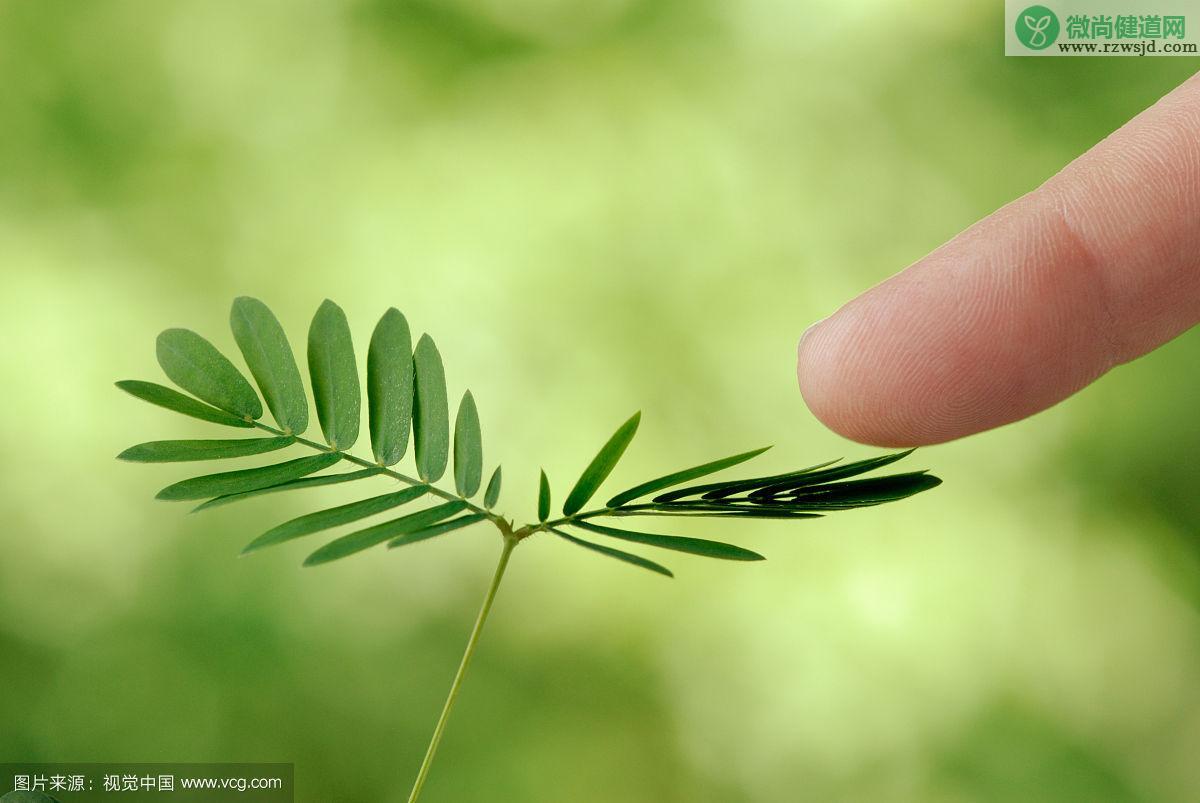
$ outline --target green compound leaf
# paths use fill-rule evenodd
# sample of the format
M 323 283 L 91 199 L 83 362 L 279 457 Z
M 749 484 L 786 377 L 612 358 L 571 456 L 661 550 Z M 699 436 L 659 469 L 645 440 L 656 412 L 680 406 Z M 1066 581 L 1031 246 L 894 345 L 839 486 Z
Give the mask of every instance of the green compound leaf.
M 613 469 L 636 433 L 640 420 L 640 411 L 629 419 L 617 430 L 587 467 L 568 496 L 563 506 L 563 514 L 569 516 L 579 511 L 594 494 Z
M 296 442 L 292 437 L 264 438 L 193 440 L 168 440 L 147 442 L 130 447 L 118 455 L 118 459 L 136 462 L 177 462 L 232 458 L 260 454 L 284 448 Z
M 160 332 L 156 342 L 156 357 L 164 373 L 178 386 L 211 405 L 244 418 L 257 419 L 263 415 L 262 406 L 257 395 L 246 379 L 229 360 L 205 339 L 191 330 L 174 328 Z
M 308 363 L 314 399 L 320 424 L 328 444 L 335 449 L 347 450 L 354 444 L 358 437 L 361 411 L 361 394 L 357 368 L 349 325 L 343 310 L 327 298 L 320 306 L 311 323 L 308 338 Z
M 418 474 L 423 481 L 432 483 L 441 478 L 447 466 L 449 446 L 449 424 L 447 394 L 443 364 L 433 340 L 426 334 L 419 339 L 413 356 L 415 387 L 413 417 L 413 426 L 415 438 L 415 452 Z
M 123 380 L 115 383 L 117 387 L 134 396 L 157 406 L 202 420 L 234 427 L 249 428 L 255 426 L 250 421 L 206 404 L 172 389 L 156 383 L 136 380 Z
M 338 462 L 342 456 L 338 453 L 322 453 L 273 465 L 196 477 L 173 484 L 161 490 L 155 498 L 165 500 L 192 500 L 258 490 L 283 483 L 329 467 Z
M 369 425 L 374 456 L 381 465 L 390 466 L 400 461 L 407 450 L 412 415 L 414 374 L 412 347 L 409 328 L 405 317 L 396 308 L 389 308 L 375 327 L 369 346 L 367 366 Z
M 640 484 L 613 497 L 606 503 L 607 507 L 614 508 L 632 500 L 666 488 L 723 470 L 747 461 L 763 453 L 772 447 L 768 446 L 749 451 L 679 471 Z
M 344 483 L 379 475 L 384 471 L 381 467 L 371 467 L 344 473 L 306 477 L 266 487 L 240 493 L 228 494 L 210 499 L 192 509 L 192 513 L 271 493 Z
M 551 505 L 551 491 L 547 476 L 544 470 L 541 470 L 539 482 L 538 506 L 538 517 L 540 522 L 546 522 L 549 516 Z
M 492 475 L 485 490 L 484 504 L 487 509 L 492 509 L 498 501 L 501 490 L 502 480 L 502 471 L 501 466 L 497 466 Z
M 429 539 L 441 534 L 469 526 L 485 519 L 484 514 L 471 514 L 439 523 L 395 538 L 388 543 L 388 548 L 390 549 Z
M 483 460 L 482 443 L 479 418 L 472 394 L 468 390 L 462 398 L 456 420 L 454 435 L 454 467 L 456 488 L 460 496 L 471 498 L 478 492 L 482 480 Z
M 281 543 L 313 533 L 359 520 L 413 501 L 427 494 L 430 486 L 415 486 L 392 493 L 382 495 L 301 516 L 281 524 L 265 532 L 244 548 L 243 554 L 268 546 Z
M 668 577 L 674 577 L 673 573 L 662 565 L 636 555 L 580 539 L 558 529 L 552 528 L 550 530 L 560 537 L 574 544 L 607 556 L 633 565 L 638 566 Z
M 235 340 L 277 423 L 289 434 L 302 434 L 308 427 L 308 403 L 292 350 L 281 325 L 266 305 L 253 297 L 241 296 L 233 302 L 230 317 L 230 324 Z
M 419 531 L 454 515 L 467 507 L 467 502 L 456 500 L 351 533 L 327 544 L 310 555 L 304 562 L 304 566 L 318 565 L 346 557 L 401 535 Z
M 342 459 L 365 463 L 343 452 L 358 438 L 362 399 L 350 328 L 342 309 L 327 299 L 315 313 L 308 332 L 307 355 L 318 419 L 331 450 L 279 464 L 192 478 L 163 488 L 158 498 L 202 500 L 196 511 L 279 491 L 308 489 L 382 475 L 404 456 L 411 436 L 415 445 L 417 472 L 425 484 L 304 515 L 269 529 L 245 547 L 248 552 L 376 515 L 432 493 L 452 501 L 344 535 L 311 554 L 304 565 L 324 564 L 386 541 L 391 548 L 421 541 L 492 518 L 505 534 L 517 526 L 464 501 L 479 494 L 484 466 L 478 409 L 470 392 L 463 394 L 451 434 L 444 367 L 433 339 L 422 335 L 414 351 L 407 322 L 397 309 L 388 308 L 373 332 L 366 365 L 371 446 L 378 464 L 344 473 L 320 474 Z M 635 414 L 618 429 L 584 470 L 562 504 L 564 519 L 551 521 L 551 492 L 546 472 L 539 472 L 538 523 L 515 529 L 523 536 L 543 529 L 588 550 L 671 577 L 669 569 L 639 556 L 578 538 L 564 528 L 704 557 L 743 561 L 763 560 L 760 554 L 725 542 L 620 529 L 595 523 L 597 516 L 642 516 L 796 520 L 903 499 L 938 486 L 942 481 L 923 471 L 850 480 L 906 457 L 910 450 L 839 465 L 835 461 L 781 474 L 690 485 L 686 484 L 749 460 L 767 450 L 757 449 L 666 474 L 613 495 L 604 508 L 581 513 L 613 471 L 638 429 L 641 414 Z M 251 456 L 283 448 L 298 441 L 320 450 L 324 447 L 294 436 L 308 427 L 308 402 L 292 350 L 277 319 L 262 302 L 244 296 L 235 300 L 230 318 L 235 338 L 282 432 L 258 425 L 284 437 L 208 440 L 153 441 L 129 448 L 118 457 L 137 462 L 187 461 Z M 247 429 L 264 409 L 252 383 L 205 339 L 186 329 L 170 329 L 158 335 L 157 352 L 165 373 L 192 397 L 155 383 L 127 380 L 116 383 L 121 389 L 158 406 L 215 423 Z M 499 500 L 503 471 L 497 465 L 482 495 L 489 511 Z M 446 474 L 452 449 L 457 497 L 428 485 Z
M 741 561 L 757 561 L 766 560 L 763 556 L 755 552 L 733 545 L 721 542 L 687 537 L 652 534 L 630 531 L 596 524 L 586 521 L 574 521 L 571 525 L 597 533 L 641 544 L 712 558 Z

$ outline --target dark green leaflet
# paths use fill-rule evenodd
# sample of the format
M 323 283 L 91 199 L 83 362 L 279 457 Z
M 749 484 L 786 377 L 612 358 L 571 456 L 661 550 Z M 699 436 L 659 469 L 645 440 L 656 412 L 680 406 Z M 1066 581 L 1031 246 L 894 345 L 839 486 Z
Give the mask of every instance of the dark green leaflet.
M 266 305 L 254 298 L 242 295 L 233 302 L 230 317 L 230 324 L 235 339 L 277 423 L 289 434 L 302 434 L 308 427 L 308 402 L 292 350 L 280 323 Z
M 327 298 L 320 306 L 311 323 L 308 338 L 308 362 L 313 394 L 319 421 L 328 444 L 335 449 L 347 450 L 357 441 L 361 411 L 361 395 L 357 368 L 349 325 L 343 310 Z
M 156 498 L 166 500 L 191 500 L 251 491 L 272 486 L 310 474 L 333 465 L 342 458 L 339 453 L 322 453 L 277 464 L 261 467 L 202 476 L 184 480 L 166 487 L 157 494 Z
M 284 448 L 294 443 L 295 439 L 291 437 L 197 440 L 168 440 L 147 442 L 130 447 L 118 455 L 118 459 L 136 462 L 175 462 L 233 458 L 260 454 Z
M 768 478 L 731 484 L 739 487 L 718 495 L 710 491 L 700 497 L 632 506 L 612 511 L 612 515 L 710 515 L 714 514 L 761 515 L 766 511 L 775 516 L 785 516 L 850 509 L 880 504 L 905 498 L 940 485 L 940 480 L 921 471 L 859 480 L 832 482 L 813 485 L 792 476 L 783 482 Z M 845 476 L 846 471 L 856 474 L 876 468 L 881 461 L 892 462 L 897 458 L 893 455 L 842 467 L 835 476 Z M 746 496 L 732 495 L 747 490 L 752 491 Z M 764 488 L 775 489 L 771 494 L 761 493 Z M 817 472 L 822 476 L 831 476 L 831 472 Z
M 790 479 L 795 479 L 815 470 L 823 468 L 837 462 L 835 459 L 799 470 L 763 477 L 709 483 L 677 489 L 654 497 L 653 502 L 658 503 L 670 502 L 687 497 L 699 495 L 706 499 L 718 499 L 745 491 L 753 490 L 768 484 Z
M 462 399 L 456 420 L 454 435 L 454 462 L 455 482 L 459 495 L 468 498 L 473 497 L 478 491 L 482 480 L 483 458 L 479 417 L 472 394 L 467 390 Z
M 429 486 L 416 486 L 305 515 L 283 523 L 267 531 L 254 540 L 243 550 L 243 554 L 268 546 L 280 543 L 313 533 L 359 520 L 413 501 L 428 493 Z
M 855 506 L 895 501 L 936 487 L 942 483 L 940 479 L 921 471 L 867 479 L 842 482 L 829 485 L 807 486 L 781 497 L 793 505 L 801 503 L 814 505 L 829 504 L 851 505 Z
M 767 451 L 771 446 L 757 449 L 721 459 L 672 473 L 638 485 L 614 496 L 606 503 L 607 507 L 617 507 L 636 498 L 734 466 L 751 459 Z
M 758 553 L 730 544 L 709 540 L 685 537 L 642 533 L 614 528 L 585 521 L 574 521 L 572 525 L 597 533 L 629 541 L 701 556 L 728 560 L 747 561 L 758 561 L 766 559 Z
M 820 518 L 821 514 L 796 510 L 766 507 L 732 507 L 728 506 L 684 507 L 665 506 L 646 508 L 630 508 L 613 511 L 612 516 L 658 516 L 735 517 L 789 519 Z
M 421 335 L 413 355 L 415 386 L 413 414 L 413 427 L 415 439 L 415 452 L 418 474 L 425 482 L 433 482 L 441 478 L 445 471 L 448 459 L 449 443 L 449 415 L 444 370 L 441 358 L 433 341 L 428 335 Z
M 155 405 L 202 420 L 234 427 L 250 428 L 254 426 L 250 421 L 199 401 L 172 389 L 156 383 L 134 380 L 123 380 L 115 383 L 117 387 L 134 396 Z
M 618 560 L 670 577 L 674 576 L 670 570 L 659 564 L 636 555 L 580 539 L 552 527 L 551 531 L 560 537 L 574 544 Z
M 467 507 L 467 503 L 462 501 L 452 501 L 368 528 L 351 533 L 327 544 L 310 555 L 304 562 L 304 566 L 312 566 L 343 558 L 391 539 L 397 536 L 418 531 L 454 515 Z
M 242 417 L 258 420 L 263 412 L 258 396 L 245 378 L 230 361 L 205 339 L 191 330 L 175 328 L 163 331 L 156 340 L 156 353 L 158 361 L 165 374 L 177 385 L 202 400 L 218 408 Z
M 797 488 L 830 482 L 836 480 L 858 475 L 893 463 L 912 453 L 913 449 L 858 461 L 820 471 L 809 471 L 791 479 L 786 479 L 763 487 L 750 494 L 751 497 L 768 496 L 784 493 Z
M 369 423 L 373 452 L 377 461 L 386 466 L 395 465 L 404 455 L 407 448 L 412 414 L 413 396 L 413 358 L 409 328 L 405 317 L 396 308 L 389 308 L 375 327 L 369 346 L 367 368 Z
M 482 514 L 472 514 L 442 522 L 398 537 L 392 540 L 388 544 L 389 549 L 406 545 L 431 538 L 441 534 L 469 526 L 487 518 Z
M 688 502 L 663 505 L 639 506 L 612 511 L 611 515 L 636 515 L 640 513 L 658 513 L 674 515 L 689 514 L 764 512 L 779 514 L 810 512 L 828 512 L 872 506 L 906 498 L 939 485 L 941 481 L 934 478 L 920 478 L 888 491 L 865 489 L 860 492 L 846 491 L 844 496 L 836 492 L 813 495 L 781 496 L 753 499 L 733 499 L 722 503 Z
M 502 471 L 500 466 L 497 466 L 490 479 L 485 491 L 484 504 L 487 509 L 493 508 L 498 501 L 501 489 L 502 479 Z
M 569 516 L 581 510 L 611 472 L 636 433 L 640 420 L 639 411 L 618 428 L 584 471 L 569 494 L 563 506 L 563 514 Z
M 381 474 L 383 470 L 381 467 L 371 467 L 355 471 L 328 475 L 310 476 L 250 491 L 219 496 L 208 500 L 194 508 L 192 513 L 271 493 L 337 484 L 353 481 Z
M 540 522 L 546 522 L 549 516 L 551 504 L 551 492 L 547 476 L 544 470 L 541 469 L 539 483 L 538 506 L 538 517 Z
M 875 501 L 851 502 L 844 502 L 832 499 L 824 502 L 811 502 L 781 497 L 774 497 L 763 500 L 755 500 L 753 504 L 731 504 L 724 510 L 777 510 L 785 512 L 798 512 L 807 511 L 824 513 L 873 506 L 880 503 Z

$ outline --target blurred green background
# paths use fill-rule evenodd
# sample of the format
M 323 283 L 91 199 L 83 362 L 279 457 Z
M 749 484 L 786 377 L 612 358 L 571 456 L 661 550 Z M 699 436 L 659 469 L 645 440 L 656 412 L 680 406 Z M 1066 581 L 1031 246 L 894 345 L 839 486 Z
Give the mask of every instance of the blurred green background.
M 153 438 L 218 436 L 218 429 L 141 404 L 111 386 L 119 378 L 161 379 L 152 344 L 160 328 L 190 326 L 236 354 L 225 320 L 233 296 L 255 294 L 275 308 L 299 351 L 312 313 L 327 295 L 346 308 L 360 352 L 387 305 L 438 338 L 455 398 L 469 384 L 481 406 L 487 463 L 505 465 L 504 511 L 530 517 L 540 465 L 561 494 L 604 438 L 636 408 L 644 424 L 611 486 L 769 442 L 764 471 L 872 453 L 821 428 L 795 389 L 794 345 L 805 326 L 1051 174 L 1197 69 L 1192 59 L 1004 59 L 1000 4 L 634 0 L 483 0 L 323 2 L 13 2 L 0 4 L 0 234 L 4 481 L 0 486 L 0 761 L 295 761 L 301 801 L 403 801 L 500 547 L 483 527 L 394 553 L 375 552 L 311 571 L 297 568 L 310 542 L 237 560 L 240 546 L 270 524 L 363 491 L 269 498 L 195 515 L 151 496 L 189 468 L 116 464 L 121 448 Z M 728 538 L 768 554 L 766 564 L 727 564 L 671 555 L 674 582 L 538 537 L 518 550 L 425 794 L 432 801 L 775 803 L 802 801 L 1193 801 L 1200 798 L 1200 475 L 1200 342 L 1193 332 L 1034 420 L 916 454 L 906 465 L 934 469 L 947 484 L 909 502 L 808 523 L 674 529 Z

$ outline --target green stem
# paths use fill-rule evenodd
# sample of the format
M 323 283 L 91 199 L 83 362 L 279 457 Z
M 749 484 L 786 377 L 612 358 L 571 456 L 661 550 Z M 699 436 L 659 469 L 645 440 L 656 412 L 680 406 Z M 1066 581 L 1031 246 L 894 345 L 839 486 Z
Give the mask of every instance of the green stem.
M 611 514 L 616 509 L 607 507 L 582 511 L 545 522 L 527 525 L 514 532 L 503 517 L 474 503 L 462 496 L 443 490 L 421 480 L 400 473 L 392 469 L 364 459 L 346 451 L 334 449 L 325 445 L 302 437 L 292 435 L 298 443 L 320 451 L 338 453 L 346 460 L 362 467 L 380 469 L 381 474 L 411 485 L 426 485 L 431 493 L 449 501 L 463 501 L 471 512 L 485 516 L 507 536 L 512 535 L 518 541 L 540 532 L 575 521 Z M 290 435 L 289 433 L 258 421 L 253 421 L 255 427 L 279 436 Z
M 460 691 L 465 675 L 473 656 L 513 549 L 519 541 L 510 534 L 505 534 L 504 545 L 498 564 L 465 649 L 464 653 L 409 797 L 407 803 L 415 803 L 418 799 L 444 731 L 450 713 Z
M 530 524 L 516 531 L 516 535 L 520 540 L 542 531 L 549 531 L 556 527 L 576 521 L 612 514 L 618 508 L 610 508 L 606 507 L 583 511 L 537 524 Z
M 317 442 L 297 436 L 255 420 L 253 426 L 276 435 L 293 437 L 295 442 L 319 451 L 337 453 L 345 460 L 360 466 L 379 470 L 381 474 L 413 486 L 423 485 L 429 488 L 428 492 L 449 501 L 463 501 L 471 512 L 483 515 L 497 525 L 501 527 L 502 517 L 473 503 L 468 499 L 459 495 L 445 491 L 419 479 L 407 476 L 385 466 L 364 459 L 344 450 L 338 450 Z

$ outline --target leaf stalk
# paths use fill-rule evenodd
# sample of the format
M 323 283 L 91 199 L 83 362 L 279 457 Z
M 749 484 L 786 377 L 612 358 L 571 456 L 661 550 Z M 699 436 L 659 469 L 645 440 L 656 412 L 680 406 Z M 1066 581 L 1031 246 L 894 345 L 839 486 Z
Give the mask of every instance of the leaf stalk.
M 450 714 L 461 688 L 465 676 L 474 654 L 513 550 L 518 543 L 507 523 L 502 521 L 504 526 L 498 525 L 505 532 L 504 543 L 495 572 L 486 594 L 439 718 L 407 802 L 414 803 L 418 800 L 442 737 Z
M 500 515 L 479 506 L 462 496 L 444 490 L 422 480 L 405 475 L 385 466 L 359 457 L 349 452 L 338 450 L 306 438 L 295 436 L 295 442 L 323 452 L 336 453 L 349 462 L 368 468 L 378 469 L 380 474 L 387 476 L 412 486 L 428 486 L 428 492 L 447 501 L 460 501 L 466 504 L 466 508 L 474 513 L 483 515 L 504 532 L 505 528 L 502 523 L 507 524 Z M 260 421 L 254 421 L 254 427 L 279 435 L 285 435 L 282 431 Z

